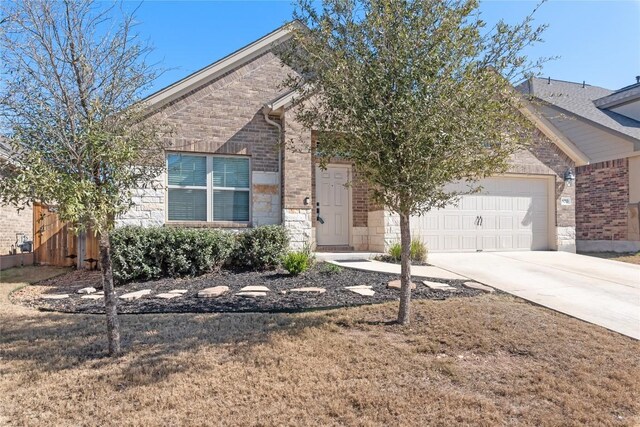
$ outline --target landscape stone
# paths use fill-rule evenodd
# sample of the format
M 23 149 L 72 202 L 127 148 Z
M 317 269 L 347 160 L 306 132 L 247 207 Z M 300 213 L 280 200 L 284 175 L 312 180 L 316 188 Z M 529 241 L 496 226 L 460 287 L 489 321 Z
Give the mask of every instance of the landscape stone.
M 355 286 L 348 286 L 344 288 L 350 290 L 359 289 L 370 289 L 373 287 L 369 285 L 357 285 Z
M 238 296 L 251 298 L 262 297 L 267 296 L 266 292 L 245 291 L 244 291 L 242 291 L 235 294 Z
M 79 294 L 91 294 L 96 293 L 96 289 L 93 287 L 87 287 L 80 289 L 76 292 Z
M 178 297 L 181 297 L 182 295 L 181 293 L 169 292 L 167 293 L 160 293 L 155 295 L 156 298 L 165 299 L 170 299 Z
M 372 296 L 376 293 L 369 287 L 370 288 L 347 287 L 349 288 L 344 288 L 363 296 Z
M 434 282 L 430 281 L 423 281 L 423 285 L 424 284 L 428 287 L 433 290 L 438 290 L 455 292 L 459 291 L 456 288 L 449 285 L 445 283 Z
M 215 286 L 217 287 L 206 288 L 199 291 L 197 295 L 200 298 L 210 298 L 217 297 L 223 294 L 229 290 L 229 286 Z
M 246 286 L 242 288 L 241 287 L 240 292 L 268 292 L 271 290 L 265 286 Z
M 469 281 L 471 282 L 465 282 L 463 285 L 468 288 L 473 289 L 480 290 L 485 292 L 492 293 L 496 291 L 492 288 L 488 286 L 481 284 L 477 282 Z
M 401 282 L 398 278 L 397 280 L 389 281 L 387 287 L 393 289 L 401 289 Z M 416 284 L 412 282 L 411 281 L 411 286 L 410 286 L 412 290 L 416 289 Z
M 185 294 L 189 291 L 186 289 L 173 289 L 175 290 L 170 290 L 169 293 Z
M 147 295 L 151 294 L 151 290 L 149 289 L 145 289 L 143 290 L 137 291 L 124 294 L 119 297 L 121 299 L 129 301 L 135 300 Z
M 83 299 L 97 300 L 105 298 L 104 297 L 104 295 L 95 294 L 92 294 L 88 295 L 84 295 L 79 298 Z
M 70 296 L 67 294 L 45 294 L 40 296 L 41 299 L 52 300 L 59 300 L 68 298 Z
M 326 288 L 316 287 L 304 287 L 302 288 L 297 288 L 289 290 L 292 292 L 309 293 L 316 293 L 321 294 L 326 292 Z

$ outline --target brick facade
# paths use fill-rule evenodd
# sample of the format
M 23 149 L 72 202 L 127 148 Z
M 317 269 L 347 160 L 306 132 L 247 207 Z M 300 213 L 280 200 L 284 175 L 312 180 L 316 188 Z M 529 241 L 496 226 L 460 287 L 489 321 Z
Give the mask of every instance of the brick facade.
M 153 116 L 171 127 L 172 133 L 163 140 L 168 151 L 176 152 L 251 156 L 252 174 L 252 226 L 281 223 L 282 203 L 280 199 L 281 177 L 279 161 L 282 135 L 278 127 L 267 122 L 262 111 L 263 105 L 284 94 L 280 84 L 290 70 L 282 66 L 280 59 L 271 52 L 267 52 L 216 79 L 195 89 L 157 110 Z M 161 188 L 135 190 L 135 207 L 119 219 L 119 225 L 130 224 L 148 226 L 164 224 L 165 218 L 166 190 L 164 186 L 167 177 L 161 176 L 159 180 Z M 275 116 L 269 116 L 270 120 L 282 125 L 281 120 Z
M 628 228 L 629 176 L 628 159 L 619 159 L 578 167 L 576 173 L 576 189 L 577 193 L 576 212 L 577 228 L 576 232 L 578 240 L 628 240 Z
M 173 132 L 164 141 L 169 151 L 177 152 L 251 156 L 252 173 L 252 226 L 281 223 L 291 232 L 292 246 L 298 248 L 315 242 L 315 163 L 312 157 L 312 133 L 295 120 L 295 112 L 289 109 L 279 110 L 267 120 L 262 111 L 264 106 L 283 95 L 281 83 L 293 70 L 283 66 L 277 55 L 268 51 L 213 80 L 196 88 L 153 113 L 154 117 L 171 126 Z M 556 185 L 556 231 L 558 248 L 572 248 L 575 234 L 574 187 L 566 186 L 563 178 L 566 170 L 573 167 L 573 162 L 538 131 L 533 135 L 531 148 L 514 155 L 509 173 L 552 176 Z M 352 219 L 350 244 L 359 250 L 367 250 L 395 239 L 396 220 L 371 202 L 367 185 L 359 179 L 354 171 L 351 190 Z M 120 224 L 156 225 L 165 223 L 166 190 L 163 186 L 167 178 L 160 176 L 158 188 L 135 191 L 136 207 L 119 219 Z M 561 197 L 572 199 L 571 205 L 560 204 Z M 200 224 L 207 227 L 220 224 Z
M 32 208 L 28 207 L 19 211 L 16 208 L 8 206 L 0 206 L 0 255 L 4 255 L 9 254 L 16 241 L 16 233 L 23 233 L 29 240 L 33 240 L 33 217 Z M 18 253 L 21 251 L 18 248 Z

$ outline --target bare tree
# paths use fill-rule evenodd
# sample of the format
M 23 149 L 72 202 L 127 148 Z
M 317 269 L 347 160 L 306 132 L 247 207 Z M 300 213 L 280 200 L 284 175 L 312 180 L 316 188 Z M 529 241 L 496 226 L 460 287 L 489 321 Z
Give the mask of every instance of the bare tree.
M 55 205 L 62 220 L 72 222 L 79 230 L 90 229 L 99 235 L 109 354 L 120 354 L 120 336 L 110 254 L 109 234 L 117 216 L 131 207 L 131 189 L 145 187 L 162 172 L 161 126 L 146 118 L 144 106 L 137 102 L 158 74 L 145 61 L 149 48 L 132 30 L 135 18 L 112 3 L 101 3 L 90 0 L 66 1 L 21 0 L 16 2 L 5 2 L 0 13 L 4 21 L 0 29 L 0 129 L 12 147 L 11 167 L 4 172 L 6 176 L 0 183 L 0 201 L 6 203 L 39 202 Z

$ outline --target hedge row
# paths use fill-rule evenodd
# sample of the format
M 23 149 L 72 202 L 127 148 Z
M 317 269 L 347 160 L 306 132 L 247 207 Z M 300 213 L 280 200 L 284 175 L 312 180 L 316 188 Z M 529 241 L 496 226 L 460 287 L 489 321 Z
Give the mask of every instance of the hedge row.
M 115 281 L 120 284 L 132 281 L 152 280 L 167 277 L 195 276 L 214 271 L 226 264 L 241 269 L 267 269 L 276 267 L 282 256 L 286 253 L 288 242 L 286 231 L 282 226 L 264 226 L 238 233 L 232 233 L 219 230 L 187 229 L 164 227 L 124 227 L 116 229 L 111 235 L 111 246 Z

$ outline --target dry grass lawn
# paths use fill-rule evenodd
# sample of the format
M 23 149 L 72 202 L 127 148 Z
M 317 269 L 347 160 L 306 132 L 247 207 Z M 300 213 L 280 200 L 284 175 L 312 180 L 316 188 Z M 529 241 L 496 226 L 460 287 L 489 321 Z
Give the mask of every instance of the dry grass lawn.
M 101 316 L 42 313 L 7 303 L 6 294 L 18 285 L 0 284 L 0 425 L 166 426 L 181 425 L 361 425 L 472 425 L 485 426 L 508 425 L 564 426 L 593 425 L 636 425 L 640 420 L 640 346 L 637 341 L 507 296 L 487 296 L 415 303 L 414 324 L 409 329 L 384 323 L 395 316 L 396 304 L 293 315 L 279 314 L 191 315 L 143 315 L 121 316 L 125 355 L 117 359 L 104 358 L 104 324 Z
M 605 252 L 600 253 L 582 253 L 582 255 L 594 256 L 596 257 L 624 262 L 633 264 L 640 265 L 640 252 L 634 254 L 632 253 L 625 253 Z

